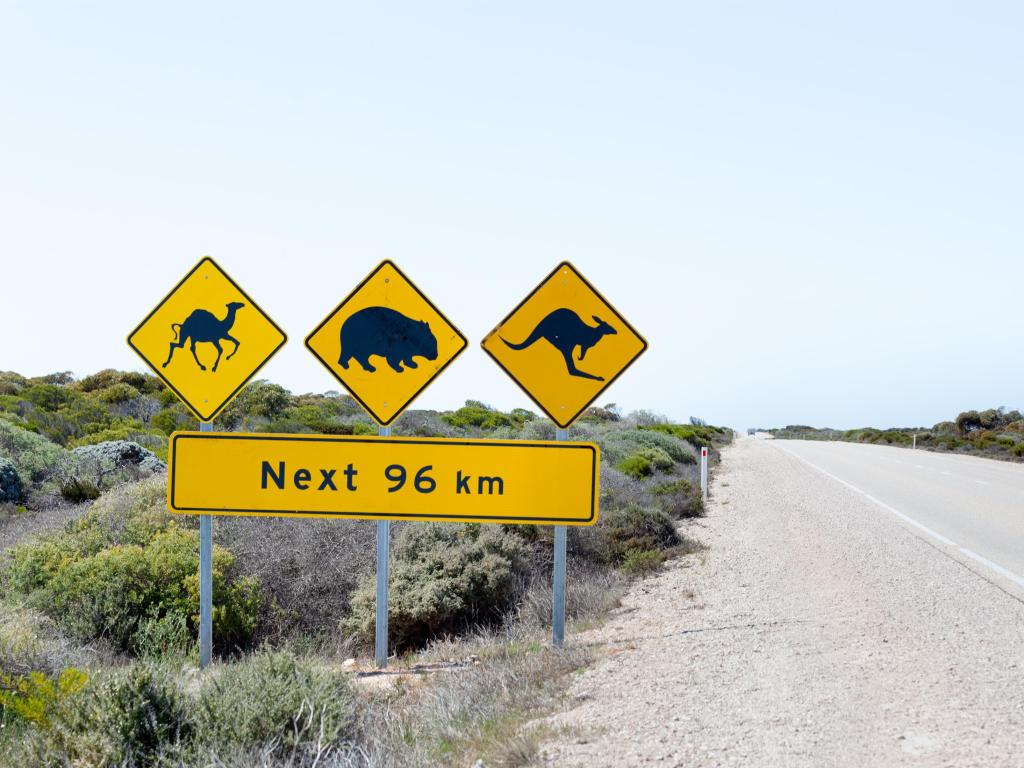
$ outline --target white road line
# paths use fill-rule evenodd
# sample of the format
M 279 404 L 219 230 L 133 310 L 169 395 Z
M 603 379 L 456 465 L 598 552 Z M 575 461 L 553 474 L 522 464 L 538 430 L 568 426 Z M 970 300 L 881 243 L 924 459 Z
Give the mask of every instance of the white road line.
M 955 542 L 859 488 L 804 458 L 784 448 L 782 450 L 824 475 L 859 494 L 873 503 L 894 515 L 908 524 L 920 530 L 932 538 L 945 545 L 956 550 L 963 555 L 977 562 L 1019 586 L 1024 587 L 1024 578 L 996 563 Z
M 974 482 L 980 485 L 988 485 L 990 484 L 986 481 L 978 480 L 974 480 Z

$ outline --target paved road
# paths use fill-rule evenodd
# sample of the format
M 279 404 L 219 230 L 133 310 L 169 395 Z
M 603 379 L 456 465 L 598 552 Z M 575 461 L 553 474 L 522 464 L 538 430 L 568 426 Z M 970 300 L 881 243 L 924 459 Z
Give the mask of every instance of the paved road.
M 541 755 L 546 767 L 654 766 L 782 768 L 957 767 L 1015 768 L 1024 762 L 1024 589 L 961 552 L 968 547 L 1009 569 L 1021 567 L 1011 539 L 1021 542 L 1012 501 L 1021 491 L 1019 467 L 853 445 L 810 445 L 745 439 L 726 450 L 713 482 L 707 518 L 684 524 L 684 532 L 709 544 L 707 552 L 672 562 L 663 574 L 634 585 L 618 611 L 604 625 L 569 640 L 594 646 L 603 657 L 572 683 L 565 711 L 546 720 Z M 919 520 L 953 543 L 946 545 L 912 521 Z
M 889 512 L 979 573 L 1018 590 L 1024 589 L 1024 466 L 974 457 L 942 454 L 891 447 L 835 442 L 803 441 L 773 441 L 771 445 L 798 457 L 814 468 L 868 497 L 879 507 Z

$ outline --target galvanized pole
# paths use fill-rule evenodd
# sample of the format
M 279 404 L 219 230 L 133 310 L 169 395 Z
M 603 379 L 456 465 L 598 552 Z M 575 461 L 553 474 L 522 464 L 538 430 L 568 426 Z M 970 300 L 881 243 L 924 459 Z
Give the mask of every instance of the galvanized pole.
M 199 664 L 201 669 L 206 667 L 210 664 L 212 655 L 212 529 L 213 519 L 212 515 L 200 515 L 200 572 L 199 576 L 200 608 L 199 643 Z M 200 432 L 213 432 L 212 422 L 200 422 Z
M 563 525 L 555 525 L 554 530 L 554 560 L 553 583 L 552 636 L 552 645 L 556 648 L 563 648 L 565 624 L 567 528 Z M 557 428 L 556 433 L 556 441 L 566 441 L 568 437 L 568 429 Z
M 703 501 L 707 501 L 708 495 L 708 451 L 707 447 L 701 447 L 700 481 Z
M 376 539 L 376 612 L 375 635 L 375 662 L 378 669 L 387 667 L 388 649 L 388 577 L 390 521 L 382 520 L 377 522 Z M 391 428 L 380 426 L 377 433 L 381 437 L 391 437 Z
M 913 449 L 916 449 L 917 434 L 915 433 L 913 436 Z

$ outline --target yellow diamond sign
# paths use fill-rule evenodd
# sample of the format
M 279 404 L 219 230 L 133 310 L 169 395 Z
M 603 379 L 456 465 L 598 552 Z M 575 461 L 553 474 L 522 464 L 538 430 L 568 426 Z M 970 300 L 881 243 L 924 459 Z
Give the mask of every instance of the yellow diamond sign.
M 467 346 L 466 338 L 392 262 L 384 261 L 310 333 L 305 342 L 308 349 L 352 395 L 378 423 L 387 427 Z
M 647 342 L 603 296 L 569 262 L 563 262 L 551 273 L 482 341 L 482 347 L 559 427 L 566 428 L 647 349 Z
M 128 344 L 201 421 L 211 421 L 287 340 L 285 333 L 211 258 L 205 257 L 190 271 L 129 335 Z

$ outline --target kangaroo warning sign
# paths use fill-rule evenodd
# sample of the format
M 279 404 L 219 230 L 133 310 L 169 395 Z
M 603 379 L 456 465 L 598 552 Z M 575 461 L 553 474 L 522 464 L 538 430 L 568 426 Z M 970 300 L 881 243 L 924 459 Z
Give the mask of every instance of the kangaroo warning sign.
M 568 262 L 563 262 L 482 340 L 482 347 L 559 427 L 566 428 L 647 349 L 647 342 L 603 296 Z
M 200 514 L 255 515 L 459 522 L 592 525 L 598 515 L 599 448 L 589 443 L 358 437 L 315 435 L 178 432 L 169 439 L 168 507 L 172 512 Z
M 391 261 L 384 261 L 359 284 L 306 338 L 305 345 L 379 424 L 387 426 L 465 349 L 468 340 Z
M 287 340 L 285 333 L 211 258 L 205 257 L 189 272 L 128 336 L 129 345 L 201 421 L 211 421 Z

